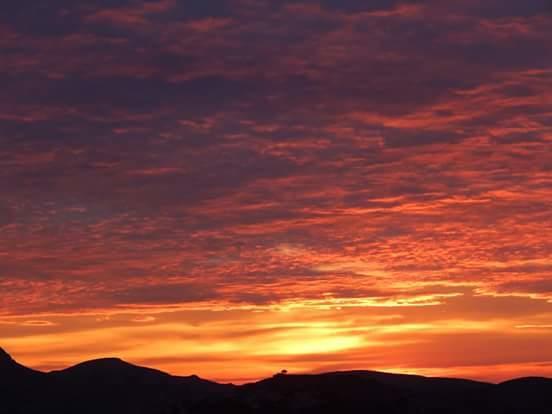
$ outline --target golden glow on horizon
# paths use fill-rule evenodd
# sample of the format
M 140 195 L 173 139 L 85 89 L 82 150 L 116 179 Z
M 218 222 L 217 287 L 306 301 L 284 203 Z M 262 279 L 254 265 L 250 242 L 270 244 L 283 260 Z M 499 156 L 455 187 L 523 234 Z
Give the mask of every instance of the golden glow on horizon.
M 221 311 L 159 310 L 153 318 L 144 313 L 139 317 L 132 313 L 114 313 L 108 316 L 78 315 L 55 316 L 29 322 L 22 317 L 2 319 L 3 345 L 25 364 L 46 370 L 63 368 L 84 360 L 109 356 L 118 356 L 135 363 L 158 368 L 175 374 L 188 375 L 194 373 L 210 379 L 241 383 L 265 377 L 285 368 L 294 372 L 314 372 L 350 369 L 364 369 L 436 375 L 466 375 L 474 378 L 490 380 L 504 380 L 506 373 L 527 372 L 533 366 L 519 345 L 529 340 L 543 345 L 533 358 L 552 358 L 548 324 L 525 324 L 520 320 L 501 319 L 475 320 L 464 319 L 452 306 L 443 304 L 440 311 L 429 314 L 424 311 L 425 307 L 372 307 L 332 308 L 304 307 L 259 312 L 248 310 Z M 513 360 L 497 371 L 494 361 L 502 358 Z M 488 346 L 498 340 L 502 348 L 493 352 Z M 519 335 L 523 332 L 530 332 L 530 339 Z M 450 300 L 462 301 L 463 297 L 454 297 Z M 546 372 L 545 367 L 541 366 L 538 372 Z

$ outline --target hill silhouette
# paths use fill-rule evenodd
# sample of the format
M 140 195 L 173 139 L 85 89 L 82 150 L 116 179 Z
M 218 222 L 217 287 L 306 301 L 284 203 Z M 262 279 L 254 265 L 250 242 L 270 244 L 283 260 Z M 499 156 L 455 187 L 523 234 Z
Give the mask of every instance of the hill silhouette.
M 392 374 L 370 371 L 354 371 L 307 375 L 279 374 L 261 381 L 240 386 L 211 382 L 195 376 L 173 376 L 158 370 L 137 366 L 115 358 L 110 358 L 88 361 L 63 370 L 44 373 L 30 369 L 18 363 L 0 348 L 0 414 L 74 414 L 127 414 L 280 413 L 321 413 L 434 414 L 441 413 L 464 414 L 524 414 L 552 412 L 552 380 L 544 378 L 523 378 L 495 384 L 467 380 Z

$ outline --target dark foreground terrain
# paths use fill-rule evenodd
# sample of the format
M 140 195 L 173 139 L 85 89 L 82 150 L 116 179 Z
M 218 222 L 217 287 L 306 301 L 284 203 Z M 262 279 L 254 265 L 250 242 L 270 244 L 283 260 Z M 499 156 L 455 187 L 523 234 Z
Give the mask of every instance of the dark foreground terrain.
M 280 375 L 255 383 L 239 386 L 218 384 L 195 377 L 175 377 L 159 371 L 132 365 L 118 359 L 105 359 L 86 362 L 64 370 L 46 373 L 31 370 L 17 363 L 0 348 L 0 414 L 114 414 L 245 413 L 302 413 L 340 413 L 407 414 L 411 413 L 488 414 L 510 414 L 552 413 L 552 379 L 538 378 L 523 378 L 505 382 L 498 385 L 457 379 L 428 378 L 419 376 L 398 375 L 364 371 L 343 372 L 314 375 Z

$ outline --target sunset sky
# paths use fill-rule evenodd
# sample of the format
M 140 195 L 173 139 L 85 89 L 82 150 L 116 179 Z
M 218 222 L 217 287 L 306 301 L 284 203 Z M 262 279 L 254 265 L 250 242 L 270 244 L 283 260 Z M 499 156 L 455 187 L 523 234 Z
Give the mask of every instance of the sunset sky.
M 265 377 L 286 368 L 292 373 L 360 369 L 465 377 L 495 381 L 526 375 L 552 375 L 552 3 L 548 0 L 91 0 L 1 0 L 0 15 L 0 345 L 22 363 L 41 370 L 59 369 L 87 359 L 114 356 L 172 373 L 240 383 Z

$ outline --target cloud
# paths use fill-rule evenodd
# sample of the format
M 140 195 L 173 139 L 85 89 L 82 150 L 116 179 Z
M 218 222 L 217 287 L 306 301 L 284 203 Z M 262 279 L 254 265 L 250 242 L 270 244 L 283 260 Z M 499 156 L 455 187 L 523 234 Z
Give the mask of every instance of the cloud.
M 445 333 L 447 327 L 434 321 L 434 314 L 450 312 L 456 330 L 477 327 L 492 336 L 497 328 L 549 325 L 550 224 L 552 199 L 550 169 L 552 75 L 550 13 L 546 1 L 428 2 L 392 1 L 190 1 L 92 1 L 85 4 L 54 0 L 45 7 L 29 1 L 8 1 L 0 4 L 0 45 L 4 52 L 0 74 L 0 230 L 0 315 L 22 323 L 8 325 L 15 345 L 33 353 L 42 339 L 56 343 L 56 338 L 35 336 L 64 329 L 74 343 L 80 324 L 93 332 L 97 318 L 113 328 L 132 327 L 131 331 L 103 333 L 139 360 L 152 349 L 139 348 L 133 329 L 160 329 L 165 315 L 181 312 L 183 320 L 235 314 L 265 315 L 265 323 L 308 312 L 330 312 L 335 320 L 345 317 L 362 329 L 366 309 L 380 317 L 399 312 L 412 316 L 411 325 Z M 348 330 L 344 342 L 360 350 L 333 348 L 330 356 L 311 348 L 322 366 L 335 366 L 344 351 L 353 363 L 372 362 L 363 341 Z M 514 364 L 530 363 L 512 351 L 518 342 L 508 336 L 504 358 Z M 449 346 L 450 337 L 412 336 L 415 343 Z M 419 354 L 405 354 L 403 366 L 431 369 Z M 478 345 L 481 361 L 456 361 L 456 368 L 493 359 Z M 63 343 L 45 366 L 68 359 Z M 221 353 L 237 351 L 225 348 L 224 334 L 209 344 Z M 273 326 L 250 335 L 259 339 L 281 332 Z M 390 367 L 401 365 L 401 359 L 380 349 Z M 538 331 L 513 329 L 530 343 Z M 53 326 L 26 326 L 21 321 L 51 321 Z M 404 352 L 407 335 L 392 345 Z M 283 360 L 307 369 L 288 354 Z M 176 357 L 154 353 L 161 362 Z M 392 320 L 389 329 L 400 329 L 401 322 Z M 54 319 L 75 317 L 74 323 Z
M 367 3 L 368 2 L 361 2 L 353 0 L 337 1 L 339 0 L 322 0 L 322 5 L 330 9 L 335 10 L 343 11 L 351 13 L 360 12 L 367 12 L 385 9 L 390 9 L 395 7 L 403 3 L 409 3 L 404 1 L 398 0 L 378 0 Z M 411 3 L 415 3 L 415 1 L 410 1 Z

